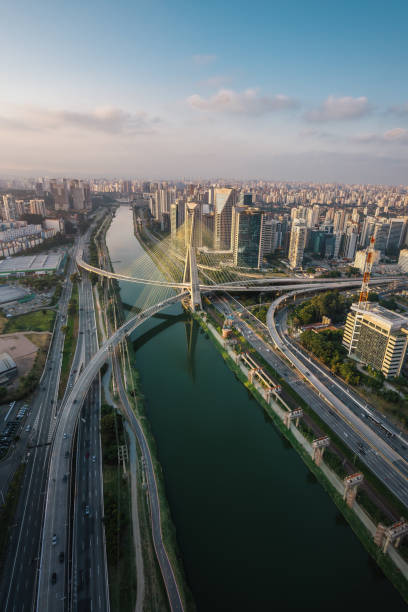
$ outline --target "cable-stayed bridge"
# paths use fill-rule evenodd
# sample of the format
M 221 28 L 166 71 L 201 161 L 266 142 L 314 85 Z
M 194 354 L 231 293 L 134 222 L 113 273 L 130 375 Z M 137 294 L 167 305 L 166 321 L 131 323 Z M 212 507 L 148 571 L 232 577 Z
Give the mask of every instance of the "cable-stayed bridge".
M 64 610 L 63 598 L 56 597 L 55 590 L 50 582 L 50 573 L 55 565 L 55 549 L 49 545 L 54 534 L 64 532 L 68 519 L 67 486 L 63 478 L 66 469 L 64 458 L 70 446 L 68 431 L 73 433 L 84 400 L 93 380 L 97 377 L 101 367 L 112 355 L 116 347 L 144 321 L 174 303 L 188 301 L 192 311 L 201 309 L 201 294 L 217 291 L 226 292 L 260 291 L 269 292 L 299 291 L 303 289 L 316 290 L 335 288 L 358 287 L 362 279 L 310 279 L 291 277 L 264 277 L 258 278 L 221 266 L 215 266 L 209 255 L 207 261 L 194 245 L 193 224 L 185 248 L 185 255 L 181 256 L 169 240 L 159 241 L 145 251 L 142 247 L 135 255 L 135 264 L 132 273 L 117 273 L 107 268 L 94 266 L 84 260 L 82 248 L 78 250 L 76 261 L 79 268 L 102 277 L 134 283 L 141 285 L 142 297 L 140 310 L 113 333 L 89 361 L 77 379 L 62 406 L 58 423 L 55 430 L 49 473 L 43 532 L 37 604 L 37 612 L 59 612 Z M 174 572 L 164 545 L 161 530 L 160 508 L 152 464 L 147 459 L 147 476 L 151 509 L 153 541 L 172 610 L 183 611 L 183 605 Z M 400 276 L 372 280 L 377 284 L 401 280 Z M 144 455 L 148 456 L 149 451 L 141 430 L 139 440 L 144 449 Z M 135 417 L 132 425 L 135 429 L 140 428 Z

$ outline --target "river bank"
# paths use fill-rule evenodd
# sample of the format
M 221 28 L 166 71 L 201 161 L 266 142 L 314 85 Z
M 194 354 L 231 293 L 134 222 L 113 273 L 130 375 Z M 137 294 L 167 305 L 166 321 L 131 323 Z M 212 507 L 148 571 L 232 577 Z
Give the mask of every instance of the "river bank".
M 140 374 L 140 387 L 145 398 L 145 410 L 157 447 L 157 455 L 163 470 L 163 481 L 188 581 L 198 608 L 204 611 L 246 610 L 269 611 L 273 606 L 280 610 L 315 609 L 345 610 L 353 600 L 353 608 L 374 609 L 387 606 L 395 610 L 405 610 L 405 604 L 368 555 L 322 487 L 316 485 L 316 478 L 245 387 L 235 379 L 226 363 L 199 325 L 177 306 L 172 306 L 159 318 L 148 320 L 132 336 L 137 370 Z M 134 237 L 130 211 L 121 208 L 108 233 L 107 242 L 116 271 L 136 276 L 135 256 L 141 248 Z M 120 283 L 121 299 L 132 306 L 137 302 L 140 289 L 135 285 Z

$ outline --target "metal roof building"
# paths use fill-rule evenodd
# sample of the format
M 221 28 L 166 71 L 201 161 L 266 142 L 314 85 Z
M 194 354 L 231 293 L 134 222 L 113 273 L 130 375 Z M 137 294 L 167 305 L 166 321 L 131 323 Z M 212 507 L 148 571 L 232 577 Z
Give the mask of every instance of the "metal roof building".
M 44 254 L 24 256 L 9 257 L 1 261 L 0 262 L 0 276 L 8 275 L 32 273 L 42 274 L 55 272 L 59 267 L 63 256 L 59 253 L 51 253 L 49 254 Z

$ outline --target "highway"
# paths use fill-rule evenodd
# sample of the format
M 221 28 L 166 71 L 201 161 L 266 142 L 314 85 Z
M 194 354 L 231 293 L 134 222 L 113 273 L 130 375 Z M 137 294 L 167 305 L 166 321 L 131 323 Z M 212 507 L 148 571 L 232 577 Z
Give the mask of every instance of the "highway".
M 341 425 L 347 424 L 352 433 L 343 430 L 341 437 L 348 446 L 355 452 L 359 454 L 361 460 L 368 465 L 377 476 L 404 504 L 408 506 L 408 463 L 406 457 L 406 445 L 400 442 L 395 449 L 395 443 L 390 444 L 390 439 L 381 437 L 378 432 L 373 430 L 371 425 L 366 417 L 362 416 L 361 407 L 357 414 L 355 401 L 343 393 L 323 368 L 295 349 L 280 328 L 280 324 L 275 321 L 276 308 L 285 300 L 283 296 L 274 301 L 269 309 L 267 316 L 267 324 L 274 344 L 308 382 L 325 400 L 329 410 L 340 420 Z M 355 435 L 359 438 L 358 442 L 363 445 L 364 453 L 354 445 Z
M 85 416 L 78 421 L 78 413 L 66 421 L 66 403 L 71 391 L 85 366 L 98 347 L 98 341 L 94 313 L 92 287 L 87 273 L 83 273 L 81 281 L 78 285 L 79 309 L 77 342 L 68 382 L 60 409 L 56 432 L 60 431 L 60 419 L 64 416 L 65 427 L 62 433 L 63 445 L 58 442 L 58 435 L 54 440 L 50 463 L 54 462 L 57 455 L 60 459 L 60 490 L 56 498 L 54 530 L 49 540 L 44 529 L 42 535 L 40 561 L 44 554 L 44 548 L 49 549 L 49 566 L 40 565 L 40 575 L 44 581 L 48 581 L 50 609 L 67 609 L 67 602 L 70 610 L 81 609 L 84 599 L 85 605 L 82 609 L 90 609 L 109 610 L 109 603 L 104 528 L 102 523 L 103 503 L 102 468 L 99 429 L 100 399 L 99 377 L 94 383 L 83 408 Z M 92 517 L 85 515 L 90 521 L 84 521 L 84 510 L 86 505 L 81 507 L 83 498 L 92 499 L 94 510 Z M 44 492 L 57 487 L 54 478 L 50 476 Z M 89 231 L 80 241 L 81 251 L 89 236 Z M 88 454 L 89 461 L 84 467 L 81 460 Z M 83 449 L 88 445 L 92 453 Z M 47 494 L 46 510 L 49 499 Z
M 301 375 L 284 359 L 277 353 L 271 349 L 269 344 L 253 331 L 245 321 L 235 317 L 234 324 L 240 331 L 246 339 L 269 364 L 288 382 L 316 413 L 372 471 L 406 506 L 408 501 L 408 490 L 405 472 L 400 472 L 399 463 L 401 456 L 383 439 L 367 425 L 366 419 L 362 419 L 355 415 L 349 416 L 350 410 L 345 406 L 340 409 L 340 401 L 335 409 L 331 404 L 331 391 L 322 385 L 320 393 L 309 384 L 313 381 L 313 375 Z M 219 298 L 215 303 L 216 307 L 225 314 L 230 314 L 234 312 L 230 305 Z M 288 352 L 285 346 L 282 355 L 288 359 Z M 272 315 L 272 307 L 268 315 L 268 320 Z M 278 299 L 283 301 L 286 296 Z
M 49 451 L 58 412 L 58 394 L 62 353 L 64 342 L 64 334 L 61 329 L 66 323 L 67 310 L 72 290 L 72 284 L 69 277 L 74 270 L 74 263 L 70 261 L 67 272 L 67 277 L 59 303 L 55 325 L 46 363 L 39 386 L 31 401 L 31 412 L 26 424 L 31 426 L 26 459 L 26 467 L 14 525 L 11 530 L 6 564 L 3 569 L 0 591 L 1 609 L 5 612 L 11 611 L 24 612 L 32 609 L 37 580 L 40 540 L 48 469 Z
M 43 531 L 37 606 L 37 612 L 57 612 L 63 609 L 63 591 L 52 588 L 51 579 L 52 574 L 58 566 L 58 546 L 52 544 L 54 535 L 56 539 L 65 538 L 66 526 L 69 520 L 68 511 L 68 492 L 64 478 L 71 455 L 71 440 L 81 407 L 93 381 L 98 375 L 100 369 L 112 353 L 116 345 L 148 318 L 169 305 L 180 301 L 189 294 L 183 292 L 149 308 L 126 321 L 99 349 L 83 369 L 65 401 L 55 433 L 54 447 L 59 450 L 51 455 Z M 154 487 L 149 491 L 156 501 L 150 499 L 152 507 L 157 502 L 158 513 L 152 513 L 153 534 L 157 536 L 157 545 L 164 563 L 168 561 L 168 572 L 163 574 L 164 580 L 168 579 L 172 584 L 165 584 L 170 597 L 178 592 L 175 578 L 162 541 L 158 495 Z M 172 610 L 181 610 L 181 599 L 175 596 L 170 602 Z
M 83 405 L 77 423 L 77 428 L 74 489 L 73 504 L 72 545 L 70 581 L 67 586 L 70 593 L 70 610 L 97 610 L 101 612 L 109 612 L 109 591 L 104 526 L 102 519 L 104 514 L 103 497 L 102 456 L 99 428 L 100 420 L 100 380 L 98 375 L 90 388 Z M 84 366 L 88 363 L 98 349 L 98 340 L 93 299 L 92 285 L 87 273 L 83 273 L 82 288 L 81 312 L 83 316 L 83 324 L 79 333 L 84 337 Z

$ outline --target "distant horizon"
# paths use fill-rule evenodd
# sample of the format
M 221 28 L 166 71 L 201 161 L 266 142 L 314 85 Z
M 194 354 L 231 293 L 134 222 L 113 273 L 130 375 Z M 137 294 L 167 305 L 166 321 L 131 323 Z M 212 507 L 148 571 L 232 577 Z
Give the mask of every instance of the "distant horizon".
M 72 174 L 59 174 L 41 173 L 37 175 L 30 174 L 20 175 L 4 175 L 0 174 L 0 181 L 23 180 L 64 180 L 62 179 L 72 180 L 76 179 L 86 181 L 99 181 L 104 180 L 112 182 L 117 181 L 154 182 L 164 183 L 169 182 L 175 183 L 178 182 L 204 183 L 240 183 L 263 182 L 273 184 L 278 184 L 283 183 L 293 185 L 333 185 L 352 187 L 389 187 L 404 188 L 408 189 L 408 183 L 375 183 L 365 182 L 323 181 L 309 180 L 305 179 L 299 180 L 288 179 L 256 178 L 252 177 L 242 178 L 216 176 L 218 177 L 192 176 L 191 177 L 181 176 L 172 177 L 166 176 L 154 176 L 154 177 L 135 175 L 95 175 L 82 173 Z

